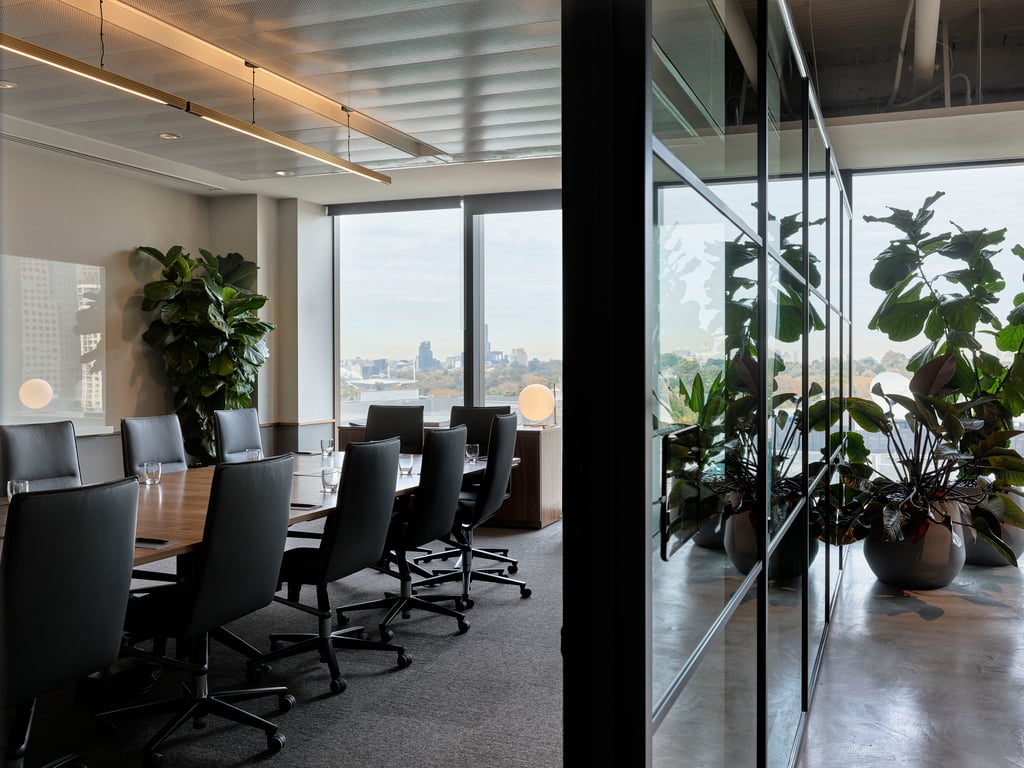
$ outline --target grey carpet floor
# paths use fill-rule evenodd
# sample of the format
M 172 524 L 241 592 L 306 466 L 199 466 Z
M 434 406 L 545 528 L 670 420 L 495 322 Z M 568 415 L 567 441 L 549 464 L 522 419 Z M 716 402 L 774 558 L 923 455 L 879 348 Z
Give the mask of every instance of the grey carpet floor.
M 241 706 L 277 722 L 287 741 L 281 753 L 268 755 L 263 732 L 210 716 L 202 731 L 185 724 L 163 745 L 164 766 L 300 766 L 304 768 L 396 765 L 411 768 L 559 768 L 562 764 L 562 670 L 560 646 L 562 562 L 561 523 L 540 530 L 484 529 L 477 532 L 477 546 L 508 547 L 520 563 L 516 577 L 526 581 L 533 594 L 524 600 L 515 586 L 474 583 L 475 606 L 466 613 L 472 628 L 460 636 L 454 619 L 420 612 L 394 622 L 395 638 L 414 659 L 410 667 L 398 669 L 394 652 L 338 650 L 338 659 L 348 688 L 336 696 L 330 692 L 328 671 L 313 652 L 277 661 L 259 684 L 286 685 L 298 702 L 290 712 L 279 713 L 275 696 L 245 703 Z M 169 716 L 159 715 L 120 718 L 110 734 L 97 727 L 94 716 L 99 711 L 176 693 L 183 676 L 169 672 L 141 699 L 109 684 L 68 686 L 39 698 L 26 766 L 36 766 L 75 750 L 91 768 L 141 766 L 140 748 Z M 314 617 L 276 603 L 228 627 L 260 648 L 267 648 L 269 632 L 316 630 Z M 335 605 L 373 599 L 397 586 L 396 580 L 370 569 L 329 587 Z M 244 658 L 213 641 L 211 648 L 210 688 L 246 687 Z M 352 615 L 352 621 L 374 630 L 382 614 L 366 612 Z M 302 598 L 313 601 L 312 590 Z

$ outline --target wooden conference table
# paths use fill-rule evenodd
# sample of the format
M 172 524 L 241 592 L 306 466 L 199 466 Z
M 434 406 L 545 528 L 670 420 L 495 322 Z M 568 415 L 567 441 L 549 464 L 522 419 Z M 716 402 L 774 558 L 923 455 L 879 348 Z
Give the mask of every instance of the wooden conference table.
M 136 566 L 189 553 L 201 543 L 214 471 L 213 465 L 163 475 L 158 485 L 140 485 L 136 537 L 169 542 L 136 547 L 134 560 Z M 294 470 L 289 525 L 325 517 L 336 504 L 337 494 L 323 492 L 320 474 L 321 455 L 296 453 L 294 457 Z M 412 475 L 399 475 L 395 496 L 411 494 L 418 486 L 420 457 L 417 456 Z M 466 462 L 463 475 L 481 472 L 487 467 L 482 461 L 472 465 Z M 5 529 L 7 507 L 5 498 L 0 510 L 0 539 Z

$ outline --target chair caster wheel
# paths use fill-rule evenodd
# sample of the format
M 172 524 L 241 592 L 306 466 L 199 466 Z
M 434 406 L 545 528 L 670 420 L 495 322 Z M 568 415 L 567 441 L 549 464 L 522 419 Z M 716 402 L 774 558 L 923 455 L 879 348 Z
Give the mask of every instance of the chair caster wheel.
M 283 646 L 283 642 L 276 640 L 270 640 L 270 651 L 273 652 L 279 651 Z
M 458 623 L 458 634 L 463 634 L 467 632 L 470 628 L 470 623 L 465 620 L 460 620 Z
M 382 625 L 380 628 L 380 636 L 383 642 L 390 642 L 394 637 L 394 631 L 388 627 Z
M 412 658 L 410 654 L 404 653 L 399 654 L 397 658 L 397 664 L 399 668 L 406 668 L 410 666 L 412 662 Z
M 278 704 L 280 712 L 288 712 L 293 708 L 296 702 L 295 696 L 288 694 L 278 696 Z
M 348 625 L 350 621 L 348 617 L 339 611 L 337 614 L 337 623 L 339 627 L 343 627 Z
M 461 598 L 457 598 L 454 602 L 454 606 L 455 610 L 461 612 L 467 609 L 468 606 L 466 604 Z
M 275 754 L 281 751 L 287 741 L 284 735 L 280 733 L 275 733 L 273 734 L 268 734 L 267 739 L 267 749 L 271 754 Z
M 152 752 L 144 756 L 143 761 L 145 768 L 160 768 L 164 763 L 164 756 L 160 753 Z
M 518 566 L 515 564 L 511 564 L 507 566 L 508 573 L 513 574 L 517 573 L 518 571 Z
M 526 598 L 530 597 L 532 593 L 531 589 L 526 587 L 522 587 L 520 591 L 521 591 L 521 597 Z
M 264 664 L 259 664 L 247 668 L 246 673 L 246 679 L 250 684 L 257 683 L 265 673 L 271 670 L 270 665 Z
M 347 685 L 346 681 L 341 678 L 336 678 L 331 680 L 330 689 L 333 694 L 338 694 L 342 692 L 346 689 Z

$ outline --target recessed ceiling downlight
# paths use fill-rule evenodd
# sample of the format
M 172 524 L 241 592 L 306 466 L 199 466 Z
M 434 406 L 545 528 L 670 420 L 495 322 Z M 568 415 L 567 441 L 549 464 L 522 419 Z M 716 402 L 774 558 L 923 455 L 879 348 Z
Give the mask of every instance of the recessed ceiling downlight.
M 278 170 L 273 173 L 279 177 L 290 177 L 295 175 L 295 171 L 282 170 Z
M 13 82 L 4 80 L 0 80 L 0 89 L 12 89 L 18 87 L 18 84 Z
M 162 139 L 171 141 L 180 139 L 182 135 L 172 132 L 159 132 L 158 137 Z

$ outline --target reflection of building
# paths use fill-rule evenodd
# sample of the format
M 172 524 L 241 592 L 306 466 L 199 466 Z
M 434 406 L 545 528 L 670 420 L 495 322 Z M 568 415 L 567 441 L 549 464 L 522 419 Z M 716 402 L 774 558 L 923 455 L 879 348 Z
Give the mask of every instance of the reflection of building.
M 77 287 L 78 298 L 77 329 L 80 341 L 81 393 L 80 397 L 83 413 L 100 413 L 104 411 L 102 324 L 104 320 L 102 303 L 97 304 L 97 299 L 101 296 L 102 286 L 97 283 L 87 283 L 84 271 L 97 269 L 79 265 L 80 281 Z
M 83 364 L 83 354 L 95 351 L 102 339 L 102 327 L 95 332 L 80 336 L 76 331 L 78 311 L 85 308 L 82 297 L 87 293 L 97 296 L 101 287 L 101 268 L 87 265 L 75 265 L 39 259 L 20 259 L 22 310 L 21 317 L 22 377 L 40 377 L 52 385 L 58 408 L 102 412 L 104 407 L 102 384 L 102 360 L 87 366 Z M 101 305 L 96 311 L 103 312 Z

